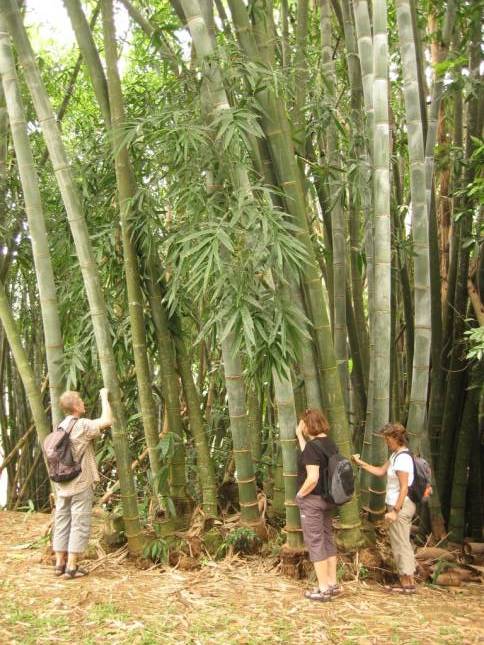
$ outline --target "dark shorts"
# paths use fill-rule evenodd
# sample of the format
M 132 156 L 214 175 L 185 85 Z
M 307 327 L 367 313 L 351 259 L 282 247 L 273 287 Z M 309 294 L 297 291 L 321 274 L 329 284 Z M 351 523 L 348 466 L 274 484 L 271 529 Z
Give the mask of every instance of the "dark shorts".
M 334 542 L 332 523 L 332 510 L 334 507 L 331 503 L 326 501 L 319 495 L 314 495 L 310 494 L 301 498 L 296 495 L 296 501 L 299 507 L 300 511 L 301 522 L 305 544 L 308 550 L 310 560 L 314 562 L 326 560 L 328 557 L 336 556 L 337 552 Z

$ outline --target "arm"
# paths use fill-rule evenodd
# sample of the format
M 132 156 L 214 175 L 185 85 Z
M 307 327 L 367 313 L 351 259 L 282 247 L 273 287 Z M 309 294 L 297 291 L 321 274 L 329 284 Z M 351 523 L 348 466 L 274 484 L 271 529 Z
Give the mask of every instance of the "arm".
M 304 437 L 304 431 L 305 425 L 303 421 L 300 421 L 296 429 L 296 436 L 298 440 L 301 452 L 303 452 L 307 442 L 306 441 Z
M 374 466 L 365 462 L 361 460 L 359 454 L 352 455 L 353 461 L 359 466 L 368 472 L 374 475 L 379 477 L 383 477 L 387 472 L 389 465 L 389 461 L 387 461 L 381 466 Z
M 312 492 L 316 486 L 319 480 L 319 465 L 306 465 L 307 475 L 306 480 L 305 480 L 297 494 L 300 497 L 304 497 Z
M 98 424 L 99 429 L 102 430 L 109 428 L 113 422 L 113 417 L 111 407 L 109 401 L 109 392 L 107 388 L 103 388 L 100 390 L 101 406 L 101 416 L 94 421 Z
M 400 493 L 394 508 L 396 512 L 400 511 L 403 505 L 405 498 L 408 493 L 408 483 L 409 473 L 405 471 L 396 471 L 397 476 L 399 480 L 400 488 Z

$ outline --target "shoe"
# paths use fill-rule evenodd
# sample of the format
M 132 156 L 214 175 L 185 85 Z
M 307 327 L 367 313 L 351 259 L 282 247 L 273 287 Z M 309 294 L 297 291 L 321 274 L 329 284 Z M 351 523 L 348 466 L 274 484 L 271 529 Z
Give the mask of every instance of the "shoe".
M 76 569 L 66 569 L 64 574 L 64 578 L 69 579 L 79 578 L 84 577 L 88 575 L 88 571 L 85 570 L 79 567 L 74 568 Z
M 332 592 L 331 594 L 330 588 L 323 592 L 318 589 L 314 589 L 316 590 L 306 592 L 305 595 L 306 598 L 313 601 L 324 602 L 331 601 L 332 597 Z

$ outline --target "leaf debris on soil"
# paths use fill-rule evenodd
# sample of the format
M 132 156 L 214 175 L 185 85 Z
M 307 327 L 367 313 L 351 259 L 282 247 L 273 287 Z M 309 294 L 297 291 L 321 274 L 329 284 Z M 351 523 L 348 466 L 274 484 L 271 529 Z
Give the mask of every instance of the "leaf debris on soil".
M 344 595 L 327 604 L 311 603 L 302 596 L 307 583 L 281 577 L 272 559 L 229 557 L 220 562 L 212 562 L 196 571 L 184 571 L 163 567 L 139 570 L 128 558 L 124 548 L 89 563 L 93 573 L 84 579 L 68 581 L 54 577 L 52 567 L 41 560 L 39 548 L 14 548 L 27 544 L 36 545 L 50 519 L 45 515 L 1 512 L 0 520 L 0 642 L 15 645 L 54 643 L 105 643 L 139 645 L 227 644 L 248 645 L 335 643 L 388 644 L 451 643 L 461 645 L 484 642 L 481 586 L 472 584 L 456 589 L 436 589 L 421 585 L 417 596 L 403 597 L 386 594 L 380 585 L 359 581 L 344 583 Z

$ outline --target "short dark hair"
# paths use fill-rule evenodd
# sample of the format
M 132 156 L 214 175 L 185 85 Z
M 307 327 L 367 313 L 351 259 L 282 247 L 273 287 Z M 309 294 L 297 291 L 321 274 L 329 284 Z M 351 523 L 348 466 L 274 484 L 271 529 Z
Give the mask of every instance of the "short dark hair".
M 301 419 L 305 424 L 308 434 L 312 436 L 316 436 L 321 433 L 327 434 L 329 431 L 329 425 L 327 420 L 324 414 L 320 410 L 314 409 L 308 409 L 303 412 Z
M 408 441 L 408 436 L 407 432 L 405 428 L 402 424 L 398 423 L 388 423 L 381 429 L 381 433 L 385 438 L 388 437 L 394 438 L 401 446 L 407 445 Z

